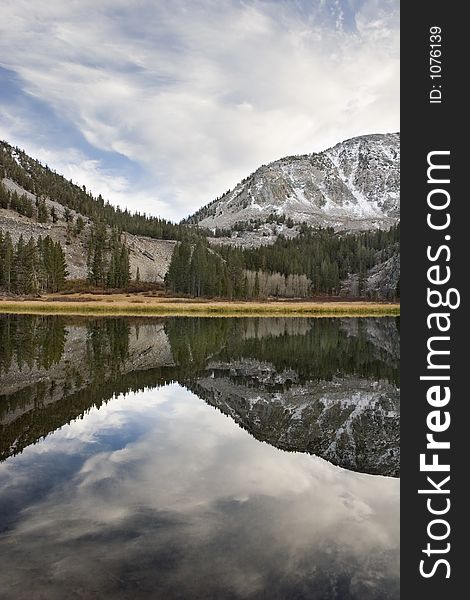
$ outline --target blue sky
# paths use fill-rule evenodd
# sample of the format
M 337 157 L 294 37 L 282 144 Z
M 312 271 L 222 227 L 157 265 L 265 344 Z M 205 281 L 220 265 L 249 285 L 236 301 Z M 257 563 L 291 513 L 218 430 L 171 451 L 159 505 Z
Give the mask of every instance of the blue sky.
M 262 164 L 290 154 L 314 152 L 355 135 L 399 130 L 399 19 L 397 0 L 264 0 L 47 0 L 3 0 L 0 24 L 0 138 L 19 146 L 62 174 L 116 204 L 177 221 L 230 188 Z

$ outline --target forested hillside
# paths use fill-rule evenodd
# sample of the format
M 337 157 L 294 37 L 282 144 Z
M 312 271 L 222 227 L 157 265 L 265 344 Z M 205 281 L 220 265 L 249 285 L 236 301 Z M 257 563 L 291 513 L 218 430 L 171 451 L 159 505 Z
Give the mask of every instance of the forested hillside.
M 17 294 L 33 294 L 61 290 L 67 278 L 85 281 L 94 288 L 126 289 L 131 281 L 165 283 L 169 292 L 196 297 L 218 297 L 231 299 L 306 298 L 314 296 L 342 296 L 378 299 L 397 299 L 399 295 L 399 223 L 385 230 L 379 228 L 363 231 L 339 231 L 332 227 L 311 226 L 306 222 L 295 222 L 287 209 L 283 212 L 271 212 L 232 223 L 229 228 L 208 230 L 188 223 L 174 224 L 162 219 L 120 209 L 72 183 L 6 142 L 0 142 L 0 290 Z M 379 144 L 373 136 L 345 146 L 338 156 L 338 165 L 354 162 L 357 153 L 360 160 L 355 170 L 365 177 L 370 195 L 381 190 L 370 171 L 376 162 L 380 165 L 379 183 L 387 188 L 388 197 L 396 199 L 395 177 L 385 177 L 389 160 L 395 174 L 396 161 L 380 137 Z M 282 168 L 282 177 L 292 179 L 293 175 L 286 165 L 292 157 L 273 165 L 274 170 Z M 258 241 L 254 244 L 241 244 L 238 235 L 249 233 Z M 393 220 L 397 222 L 394 206 L 386 208 L 394 213 Z M 340 201 L 341 192 L 336 189 L 336 202 Z M 280 198 L 283 192 L 279 185 L 276 192 Z M 374 202 L 384 208 L 378 196 Z M 332 163 L 336 155 L 330 151 Z M 353 213 L 355 206 L 350 198 Z
M 50 198 L 83 216 L 133 234 L 155 238 L 176 240 L 187 234 L 188 228 L 174 224 L 164 219 L 143 214 L 129 212 L 104 201 L 100 194 L 96 198 L 84 187 L 79 187 L 34 159 L 18 148 L 14 148 L 2 140 L 0 146 L 0 181 L 4 178 L 10 179 L 27 191 L 36 196 L 38 203 L 36 207 L 25 195 L 12 194 L 5 190 L 0 191 L 0 207 L 13 209 L 23 215 L 30 216 L 35 212 L 39 221 L 44 222 L 54 219 L 54 215 L 45 210 L 44 199 Z
M 373 297 L 374 293 L 367 293 L 365 282 L 369 271 L 379 264 L 399 255 L 399 224 L 386 231 L 380 230 L 358 234 L 337 235 L 332 229 L 314 229 L 303 225 L 299 237 L 289 239 L 280 235 L 273 245 L 247 249 L 230 246 L 219 246 L 215 249 L 202 239 L 195 244 L 183 242 L 176 248 L 165 281 L 171 290 L 195 296 L 221 296 L 230 298 L 307 297 L 314 295 L 338 295 L 341 291 L 342 283 L 351 273 L 358 274 L 359 284 L 355 295 Z M 399 272 L 393 287 L 379 297 L 395 299 L 399 296 Z
M 67 180 L 18 149 L 0 141 L 0 230 L 5 240 L 8 235 L 15 252 L 17 244 L 28 243 L 37 248 L 43 239 L 48 238 L 62 251 L 66 264 L 66 276 L 70 279 L 86 281 L 93 287 L 125 288 L 131 280 L 162 284 L 177 239 L 192 239 L 194 235 L 191 228 L 175 225 L 163 219 L 122 211 Z M 42 281 L 43 268 L 31 267 L 38 280 L 34 285 L 26 287 L 9 280 L 9 276 L 0 281 L 0 289 L 9 293 L 39 293 L 52 290 L 48 284 Z M 29 260 L 28 265 L 34 265 L 37 260 Z M 58 289 L 63 287 L 64 281 L 60 281 Z M 12 266 L 14 278 L 16 269 Z M 4 255 L 9 254 L 4 247 Z

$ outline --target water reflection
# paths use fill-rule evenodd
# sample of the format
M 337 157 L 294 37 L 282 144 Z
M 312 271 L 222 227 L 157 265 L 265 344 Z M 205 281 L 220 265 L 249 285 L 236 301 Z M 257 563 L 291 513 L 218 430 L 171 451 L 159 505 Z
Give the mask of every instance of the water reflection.
M 0 357 L 0 421 L 2 427 L 0 449 L 2 459 L 14 455 L 53 431 L 120 393 L 161 386 L 176 381 L 230 417 L 258 439 L 285 450 L 308 452 L 323 457 L 336 464 L 357 471 L 394 476 L 399 474 L 399 336 L 397 319 L 177 319 L 145 320 L 113 319 L 68 319 L 57 317 L 25 317 L 3 316 L 0 320 L 3 347 Z
M 60 598 L 190 598 L 350 599 L 367 600 L 398 598 L 398 480 L 346 471 L 309 454 L 287 453 L 260 442 L 236 425 L 233 419 L 214 409 L 177 383 L 122 395 L 79 418 L 0 465 L 0 513 L 2 517 L 0 590 L 2 598 Z

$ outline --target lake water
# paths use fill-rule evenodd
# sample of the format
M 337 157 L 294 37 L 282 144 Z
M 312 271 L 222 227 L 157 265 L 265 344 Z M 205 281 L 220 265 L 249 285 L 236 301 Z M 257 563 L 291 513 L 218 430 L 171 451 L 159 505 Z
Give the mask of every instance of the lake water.
M 181 318 L 153 319 L 94 319 L 51 317 L 0 316 L 0 555 L 0 598 L 5 599 L 242 599 L 385 600 L 399 597 L 399 320 L 394 318 L 330 319 L 285 318 L 267 319 Z

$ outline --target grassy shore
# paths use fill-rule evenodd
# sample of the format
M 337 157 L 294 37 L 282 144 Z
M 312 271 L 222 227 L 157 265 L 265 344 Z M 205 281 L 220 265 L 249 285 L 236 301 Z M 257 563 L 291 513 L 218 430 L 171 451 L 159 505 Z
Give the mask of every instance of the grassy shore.
M 367 302 L 353 302 L 277 301 L 251 302 L 195 300 L 176 298 L 166 298 L 137 295 L 116 294 L 111 296 L 107 295 L 73 294 L 75 295 L 52 295 L 32 300 L 6 299 L 0 300 L 0 313 L 19 314 L 59 314 L 93 316 L 202 316 L 239 317 L 256 316 L 264 317 L 277 316 L 306 316 L 321 317 L 336 316 L 340 317 L 369 316 L 398 316 L 400 312 L 399 304 Z

